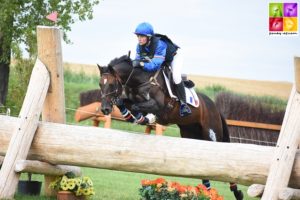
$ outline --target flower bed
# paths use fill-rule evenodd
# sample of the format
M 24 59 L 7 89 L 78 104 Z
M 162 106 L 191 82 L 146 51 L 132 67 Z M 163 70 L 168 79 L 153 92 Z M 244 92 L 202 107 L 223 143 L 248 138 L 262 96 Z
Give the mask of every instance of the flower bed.
M 188 186 L 182 185 L 177 182 L 169 182 L 162 178 L 158 178 L 154 180 L 142 180 L 141 185 L 142 183 L 142 187 L 139 191 L 141 196 L 143 200 L 223 200 L 223 197 L 219 195 L 217 191 L 214 189 L 207 190 L 205 186 L 201 184 L 200 184 L 196 186 Z

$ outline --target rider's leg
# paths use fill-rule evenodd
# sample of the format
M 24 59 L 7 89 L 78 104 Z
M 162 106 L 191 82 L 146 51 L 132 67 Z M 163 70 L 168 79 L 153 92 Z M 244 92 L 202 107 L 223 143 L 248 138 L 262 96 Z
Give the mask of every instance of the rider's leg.
M 177 52 L 177 54 L 175 55 L 171 64 L 172 69 L 173 73 L 173 78 L 176 88 L 175 86 L 176 93 L 180 101 L 181 106 L 180 107 L 180 115 L 182 116 L 186 116 L 190 114 L 192 112 L 186 103 L 186 95 L 184 85 L 182 81 L 181 73 L 181 69 L 183 65 L 183 60 L 180 49 L 178 49 Z

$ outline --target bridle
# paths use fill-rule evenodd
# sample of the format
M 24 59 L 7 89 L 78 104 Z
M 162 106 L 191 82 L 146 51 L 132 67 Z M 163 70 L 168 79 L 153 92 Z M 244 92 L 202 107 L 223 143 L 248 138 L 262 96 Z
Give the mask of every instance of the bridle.
M 120 95 L 121 95 L 123 90 L 122 83 L 119 77 L 107 72 L 105 73 L 103 73 L 102 76 L 105 75 L 110 76 L 114 78 L 114 87 L 113 91 L 107 93 L 103 93 L 102 88 L 101 89 L 101 99 L 104 99 L 104 97 L 106 101 L 113 105 L 115 105 L 118 100 Z

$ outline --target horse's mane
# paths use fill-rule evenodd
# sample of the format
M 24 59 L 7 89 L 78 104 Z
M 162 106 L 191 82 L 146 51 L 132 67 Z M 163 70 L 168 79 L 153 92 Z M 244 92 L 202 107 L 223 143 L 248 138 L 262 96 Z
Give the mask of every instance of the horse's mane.
M 116 58 L 111 61 L 110 62 L 108 65 L 108 67 L 112 67 L 124 61 L 129 62 L 127 63 L 131 63 L 131 59 L 126 55 L 124 55 L 118 58 Z

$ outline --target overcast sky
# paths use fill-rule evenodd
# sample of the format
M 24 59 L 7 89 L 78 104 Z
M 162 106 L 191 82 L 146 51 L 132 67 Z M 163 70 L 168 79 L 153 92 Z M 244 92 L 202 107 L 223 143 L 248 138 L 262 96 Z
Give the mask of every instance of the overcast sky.
M 296 55 L 300 56 L 300 36 L 268 36 L 268 4 L 272 1 L 258 0 L 245 1 L 231 0 L 223 1 L 197 0 L 104 0 L 94 8 L 94 19 L 86 22 L 78 22 L 72 26 L 72 30 L 68 35 L 74 44 L 63 44 L 63 55 L 64 61 L 80 63 L 106 65 L 114 58 L 126 54 L 130 49 L 134 58 L 137 39 L 133 32 L 138 24 L 145 21 L 152 24 L 155 32 L 168 35 L 184 52 L 184 62 L 183 73 L 223 77 L 231 77 L 245 79 L 265 80 L 288 81 L 293 82 L 294 76 L 294 65 L 293 60 Z M 299 14 L 299 1 L 293 0 L 292 2 L 298 2 L 298 16 Z

